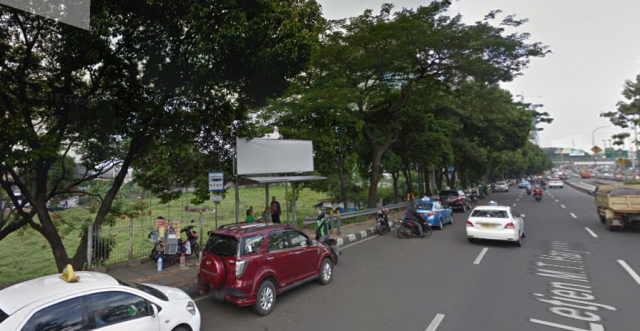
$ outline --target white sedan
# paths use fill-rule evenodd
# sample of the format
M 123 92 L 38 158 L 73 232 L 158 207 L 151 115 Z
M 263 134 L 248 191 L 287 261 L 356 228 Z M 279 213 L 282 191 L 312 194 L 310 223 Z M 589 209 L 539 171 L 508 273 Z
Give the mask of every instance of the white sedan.
M 472 212 L 466 223 L 466 232 L 469 242 L 473 243 L 478 239 L 483 239 L 514 242 L 517 246 L 521 246 L 521 238 L 525 238 L 524 216 L 517 213 L 511 207 L 505 206 L 478 206 Z
M 201 320 L 200 313 L 193 300 L 182 290 L 165 286 L 134 284 L 116 279 L 106 274 L 95 272 L 76 272 L 79 279 L 75 282 L 67 282 L 58 275 L 47 276 L 31 280 L 0 290 L 0 330 L 65 330 L 74 331 L 99 329 L 103 331 L 134 330 L 139 331 L 199 331 Z
M 550 188 L 563 188 L 563 181 L 557 178 L 553 178 L 549 181 L 548 186 Z

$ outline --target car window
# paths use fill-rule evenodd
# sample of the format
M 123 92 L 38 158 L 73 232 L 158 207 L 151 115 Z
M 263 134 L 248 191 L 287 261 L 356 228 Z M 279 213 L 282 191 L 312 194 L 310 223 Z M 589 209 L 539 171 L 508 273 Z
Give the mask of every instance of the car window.
M 89 301 L 87 307 L 89 316 L 89 320 L 93 322 L 95 328 L 105 327 L 132 320 L 145 317 L 150 315 L 149 304 L 145 299 L 129 293 L 121 292 L 103 292 L 88 295 Z
M 474 210 L 471 216 L 472 217 L 497 218 L 509 218 L 507 211 L 501 210 Z
M 220 256 L 234 256 L 237 254 L 238 246 L 238 241 L 235 237 L 229 236 L 225 236 L 213 233 L 209 238 L 206 244 L 204 249 L 209 253 Z
M 433 209 L 440 209 L 443 207 L 439 204 L 441 203 L 435 202 L 433 204 Z
M 1 325 L 3 321 L 8 318 L 8 314 L 6 314 L 1 308 L 0 310 L 0 323 Z
M 259 251 L 262 246 L 263 242 L 263 235 L 254 235 L 256 236 L 247 237 L 243 238 L 242 243 L 242 247 L 241 256 L 244 256 L 253 254 Z
M 64 301 L 45 308 L 35 313 L 29 320 L 22 329 L 22 331 L 77 331 L 84 330 L 82 311 L 83 311 L 83 307 L 80 298 L 76 298 Z
M 458 192 L 452 191 L 444 191 L 440 192 L 439 196 L 442 197 L 446 198 L 451 197 L 457 197 L 459 196 Z
M 289 243 L 286 234 L 284 230 L 279 230 L 281 231 L 276 231 L 272 232 L 269 234 L 268 243 L 268 250 L 271 251 L 289 248 Z
M 301 233 L 297 231 L 293 230 L 289 230 L 291 231 L 288 231 L 292 247 L 296 247 L 305 246 L 309 244 L 309 242 L 308 238 Z
M 431 209 L 433 208 L 434 204 L 432 203 L 422 203 L 418 202 L 418 209 L 432 210 Z

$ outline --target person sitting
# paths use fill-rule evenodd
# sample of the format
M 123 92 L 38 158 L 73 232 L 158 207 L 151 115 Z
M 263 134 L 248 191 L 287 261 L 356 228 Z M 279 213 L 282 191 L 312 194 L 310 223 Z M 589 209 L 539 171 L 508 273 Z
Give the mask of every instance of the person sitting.
M 536 187 L 535 189 L 534 187 L 533 194 L 534 196 L 538 195 L 542 195 L 542 189 L 540 187 Z
M 252 223 L 256 221 L 256 220 L 252 213 L 251 209 L 247 209 L 246 214 L 245 223 Z

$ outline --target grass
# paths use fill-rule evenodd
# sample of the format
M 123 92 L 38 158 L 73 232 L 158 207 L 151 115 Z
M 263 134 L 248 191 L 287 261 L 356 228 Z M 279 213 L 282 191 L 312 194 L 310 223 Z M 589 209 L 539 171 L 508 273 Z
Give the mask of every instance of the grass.
M 13 233 L 0 241 L 0 286 L 11 284 L 38 277 L 58 273 L 51 249 L 44 237 L 30 227 Z M 142 259 L 147 257 L 152 245 L 147 236 L 154 226 L 156 217 L 162 216 L 166 219 L 180 222 L 180 227 L 184 227 L 193 219 L 199 228 L 200 211 L 185 211 L 184 207 L 195 208 L 208 208 L 203 214 L 204 231 L 215 227 L 215 204 L 209 201 L 199 207 L 188 204 L 192 194 L 186 193 L 182 199 L 163 205 L 159 203 L 159 199 L 143 197 L 146 209 L 151 211 L 151 215 L 145 214 L 141 217 L 132 220 L 134 237 L 133 244 L 133 257 Z M 83 208 L 72 208 L 58 213 L 60 220 L 56 222 L 69 255 L 73 255 L 80 240 L 81 226 L 79 219 L 87 218 L 94 219 L 95 215 Z M 103 227 L 101 236 L 115 238 L 115 245 L 105 265 L 129 260 L 129 219 L 119 219 L 113 227 Z M 240 190 L 240 222 L 244 221 L 245 212 L 251 205 L 260 214 L 265 206 L 265 188 L 247 188 Z M 314 206 L 320 199 L 327 198 L 326 194 L 306 189 L 297 193 L 297 213 L 300 226 L 305 216 L 314 216 Z M 218 225 L 235 223 L 235 208 L 234 193 L 232 189 L 218 206 Z M 283 210 L 281 221 L 286 222 L 285 205 L 285 186 L 271 185 L 269 193 L 279 201 Z

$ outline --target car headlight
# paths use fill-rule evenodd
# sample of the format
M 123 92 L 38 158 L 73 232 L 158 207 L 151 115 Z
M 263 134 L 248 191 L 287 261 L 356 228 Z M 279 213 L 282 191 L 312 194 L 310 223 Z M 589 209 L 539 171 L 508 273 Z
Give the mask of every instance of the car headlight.
M 196 307 L 194 302 L 193 301 L 189 301 L 186 307 L 187 311 L 193 315 L 197 314 L 196 313 Z
M 241 276 L 246 268 L 247 262 L 247 260 L 240 260 L 236 262 L 236 267 L 235 271 L 236 273 L 236 277 L 237 277 Z

